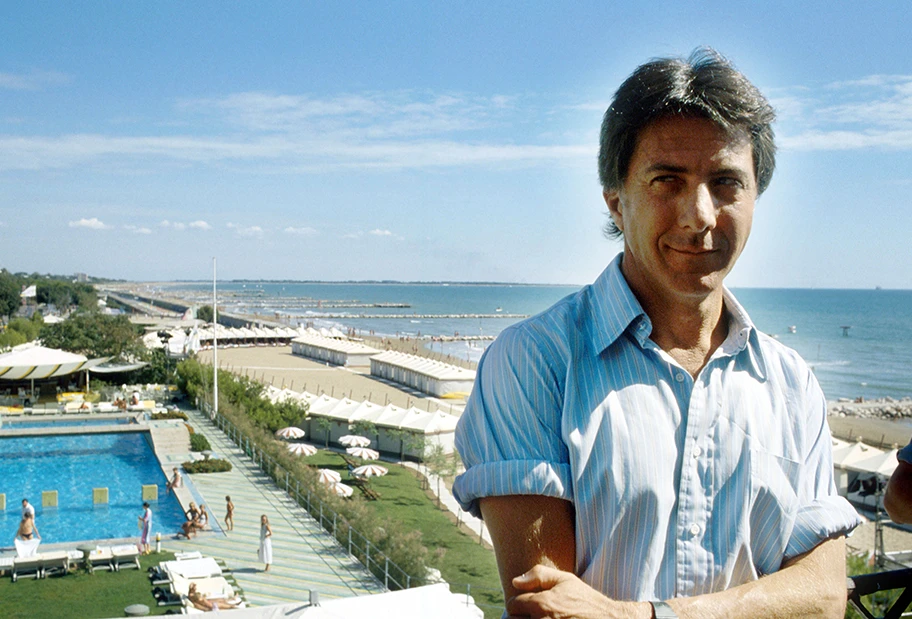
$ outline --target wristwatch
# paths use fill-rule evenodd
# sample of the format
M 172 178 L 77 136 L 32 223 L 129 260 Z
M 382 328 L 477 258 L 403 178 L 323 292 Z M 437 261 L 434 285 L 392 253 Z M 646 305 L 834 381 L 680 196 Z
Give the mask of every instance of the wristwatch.
M 668 604 L 663 601 L 656 602 L 650 602 L 651 606 L 652 606 L 655 619 L 678 619 L 678 616 L 675 612 Z

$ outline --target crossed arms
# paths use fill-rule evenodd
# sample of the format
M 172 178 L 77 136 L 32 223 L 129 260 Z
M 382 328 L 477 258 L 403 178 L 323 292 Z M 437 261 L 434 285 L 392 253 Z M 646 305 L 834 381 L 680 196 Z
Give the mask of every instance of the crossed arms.
M 480 508 L 491 535 L 494 545 L 509 617 L 603 619 L 610 618 L 649 619 L 653 616 L 650 604 L 643 602 L 625 602 L 613 600 L 589 587 L 574 574 L 576 556 L 573 505 L 566 500 L 542 496 L 519 495 L 480 498 Z M 824 541 L 808 552 L 786 561 L 778 572 L 725 591 L 688 598 L 675 598 L 667 601 L 681 618 L 714 619 L 812 617 L 843 617 L 846 602 L 844 538 L 840 537 Z

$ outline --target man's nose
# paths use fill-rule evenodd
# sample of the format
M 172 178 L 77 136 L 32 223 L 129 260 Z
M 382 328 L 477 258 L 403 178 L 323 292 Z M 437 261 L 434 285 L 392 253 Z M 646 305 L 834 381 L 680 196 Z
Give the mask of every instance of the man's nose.
M 699 232 L 714 228 L 716 220 L 716 204 L 709 187 L 704 184 L 698 184 L 693 191 L 687 193 L 684 197 L 680 206 L 679 223 L 682 227 Z

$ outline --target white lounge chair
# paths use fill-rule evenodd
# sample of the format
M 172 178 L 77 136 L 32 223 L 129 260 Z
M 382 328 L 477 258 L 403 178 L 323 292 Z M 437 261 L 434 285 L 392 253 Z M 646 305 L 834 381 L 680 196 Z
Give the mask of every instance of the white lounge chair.
M 57 574 L 64 575 L 68 573 L 70 568 L 70 560 L 68 552 L 64 551 L 54 551 L 40 554 L 42 560 L 41 577 L 46 578 L 47 576 Z
M 27 557 L 16 557 L 13 559 L 12 572 L 11 571 L 12 582 L 16 582 L 19 578 L 41 578 L 44 564 L 44 559 L 41 554 L 37 554 Z
M 115 571 L 115 567 L 113 562 L 114 557 L 110 547 L 98 547 L 88 555 L 87 568 L 90 573 L 94 573 L 95 570 L 104 570 Z
M 111 552 L 113 556 L 112 562 L 115 571 L 132 568 L 141 569 L 139 558 L 141 553 L 135 545 L 120 545 L 111 547 Z

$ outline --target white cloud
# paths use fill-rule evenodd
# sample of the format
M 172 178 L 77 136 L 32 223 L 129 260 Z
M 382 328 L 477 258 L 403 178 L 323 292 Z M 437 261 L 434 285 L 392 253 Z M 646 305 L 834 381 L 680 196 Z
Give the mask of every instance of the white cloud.
M 63 74 L 55 72 L 48 72 L 34 71 L 28 74 L 0 73 L 0 89 L 10 90 L 25 91 L 39 90 L 46 86 L 51 86 L 61 84 L 70 81 L 69 77 Z
M 235 231 L 239 236 L 246 237 L 262 237 L 266 232 L 259 226 L 244 226 L 229 222 L 226 227 Z
M 780 118 L 784 127 L 779 141 L 783 148 L 798 150 L 842 150 L 875 148 L 897 150 L 912 150 L 912 75 L 872 75 L 855 80 L 830 83 L 816 91 L 805 88 L 772 100 L 780 112 Z
M 304 236 L 313 236 L 318 234 L 318 231 L 316 229 L 309 227 L 297 227 L 289 226 L 282 229 L 285 233 Z
M 147 227 L 138 226 L 127 224 L 122 226 L 123 228 L 136 234 L 145 234 L 147 235 L 152 233 L 151 229 Z
M 393 233 L 391 231 L 383 229 L 374 229 L 368 233 L 375 236 L 382 236 L 384 237 L 393 236 Z
M 112 227 L 105 224 L 97 218 L 94 217 L 89 219 L 84 218 L 76 221 L 69 221 L 68 226 L 72 228 L 85 228 L 97 230 L 104 230 Z
M 186 228 L 186 224 L 179 222 L 172 222 L 168 220 L 163 220 L 159 225 L 164 228 L 172 229 L 178 231 L 182 231 Z
M 189 223 L 188 226 L 189 228 L 203 230 L 209 230 L 213 227 L 206 222 L 202 220 L 197 220 Z

